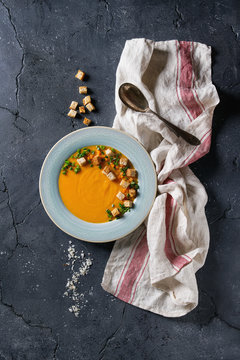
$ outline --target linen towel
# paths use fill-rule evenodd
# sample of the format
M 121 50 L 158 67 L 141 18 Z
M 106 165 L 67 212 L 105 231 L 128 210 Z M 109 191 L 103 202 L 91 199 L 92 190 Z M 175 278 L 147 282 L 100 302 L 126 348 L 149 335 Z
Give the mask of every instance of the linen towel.
M 208 152 L 210 148 L 213 110 L 219 101 L 217 91 L 211 81 L 211 48 L 201 43 L 174 40 L 156 42 L 144 39 L 127 40 L 121 56 L 116 75 L 116 91 L 115 95 L 116 115 L 113 126 L 132 135 L 147 149 L 156 167 L 158 182 L 158 192 L 153 206 L 146 221 L 134 232 L 125 238 L 116 242 L 106 266 L 102 282 L 103 289 L 128 303 L 167 317 L 183 316 L 198 305 L 198 290 L 195 273 L 204 264 L 209 244 L 209 231 L 204 208 L 208 198 L 203 186 L 188 166 Z M 139 87 L 147 98 L 152 109 L 176 125 L 198 137 L 202 141 L 199 146 L 188 145 L 182 138 L 176 137 L 158 118 L 150 114 L 134 112 L 122 103 L 118 95 L 119 86 L 125 82 L 130 82 Z

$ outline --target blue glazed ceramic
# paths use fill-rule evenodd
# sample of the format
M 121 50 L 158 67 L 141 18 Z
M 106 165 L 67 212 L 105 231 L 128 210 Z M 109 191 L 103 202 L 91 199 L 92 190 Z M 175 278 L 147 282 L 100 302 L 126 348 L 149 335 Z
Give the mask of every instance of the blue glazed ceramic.
M 41 200 L 45 210 L 50 218 L 61 230 L 74 237 L 85 241 L 94 242 L 109 242 L 124 237 L 138 227 L 144 220 L 148 214 L 151 208 L 156 195 L 157 183 L 155 168 L 149 155 L 140 143 L 132 137 L 121 131 L 106 127 L 94 127 L 82 129 L 73 132 L 67 135 L 57 142 L 49 152 L 45 159 L 41 170 L 39 182 L 39 188 Z M 121 219 L 106 223 L 99 223 L 99 224 L 83 221 L 73 215 L 64 205 L 59 194 L 58 183 L 58 178 L 63 161 L 79 148 L 92 145 L 100 145 L 98 144 L 114 147 L 128 157 L 138 171 L 139 187 L 140 185 L 139 193 L 135 201 L 134 209 L 130 212 L 125 214 Z

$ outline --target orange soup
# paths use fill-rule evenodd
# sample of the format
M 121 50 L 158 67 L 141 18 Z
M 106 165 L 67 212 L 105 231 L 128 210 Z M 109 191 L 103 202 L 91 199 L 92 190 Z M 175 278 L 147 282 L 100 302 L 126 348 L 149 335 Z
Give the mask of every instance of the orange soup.
M 138 185 L 137 172 L 130 161 L 125 156 L 115 149 L 102 145 L 93 145 L 78 150 L 67 159 L 62 166 L 59 178 L 59 190 L 61 198 L 64 204 L 70 212 L 79 218 L 85 221 L 95 223 L 102 223 L 118 219 L 132 209 L 134 200 L 136 197 L 139 186 Z

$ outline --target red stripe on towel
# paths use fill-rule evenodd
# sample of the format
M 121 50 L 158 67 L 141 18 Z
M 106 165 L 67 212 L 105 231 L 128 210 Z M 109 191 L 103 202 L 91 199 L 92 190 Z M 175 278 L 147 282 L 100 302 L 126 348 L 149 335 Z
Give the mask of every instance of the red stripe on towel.
M 133 247 L 132 248 L 132 249 L 128 258 L 124 266 L 119 279 L 117 285 L 115 292 L 113 295 L 116 296 L 118 289 L 122 279 L 124 273 L 128 265 L 129 261 L 132 256 L 132 255 L 136 248 L 138 243 L 144 232 L 145 231 L 146 233 L 146 229 L 144 227 L 144 229 L 141 233 L 139 237 L 136 241 Z
M 132 304 L 134 300 L 135 296 L 136 290 L 141 279 L 144 273 L 150 257 L 150 253 L 149 255 L 148 253 L 146 262 L 145 264 L 139 277 L 139 278 L 136 283 L 135 288 L 133 292 L 132 298 L 130 302 L 130 304 Z
M 124 278 L 121 285 L 119 292 L 117 296 L 122 300 L 128 303 L 131 297 L 133 287 L 137 279 L 143 265 L 145 259 L 148 253 L 148 249 L 147 240 L 146 234 L 145 234 L 138 245 L 127 270 Z
M 193 73 L 192 61 L 191 48 L 191 42 L 179 41 L 179 51 L 181 60 L 180 75 L 179 85 L 181 98 L 182 101 L 190 113 L 193 120 L 197 118 L 202 112 L 202 109 L 196 100 L 192 89 Z
M 179 71 L 180 73 L 179 64 L 179 54 L 178 41 L 176 41 L 176 47 L 177 63 L 177 68 L 176 85 L 176 91 L 179 103 L 183 109 L 186 113 L 191 123 L 192 120 L 190 116 L 190 115 L 182 102 L 181 97 L 180 99 L 179 88 Z
M 205 110 L 205 108 L 203 104 L 199 98 L 199 97 L 197 93 L 196 86 L 195 87 L 196 76 L 193 65 L 193 60 L 194 46 L 194 42 L 191 43 L 192 47 L 191 56 L 193 71 L 193 89 L 196 96 L 196 99 L 204 112 Z

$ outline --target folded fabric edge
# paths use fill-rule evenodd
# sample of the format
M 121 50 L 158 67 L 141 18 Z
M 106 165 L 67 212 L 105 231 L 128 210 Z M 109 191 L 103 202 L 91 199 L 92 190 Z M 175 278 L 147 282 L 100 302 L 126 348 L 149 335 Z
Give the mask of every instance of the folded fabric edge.
M 160 310 L 160 311 L 155 309 L 157 308 L 153 306 L 146 306 L 146 304 L 142 303 L 136 303 L 135 301 L 130 304 L 123 299 L 121 299 L 115 296 L 114 295 L 111 289 L 112 288 L 109 288 L 107 284 L 105 284 L 104 276 L 103 275 L 103 280 L 101 284 L 101 285 L 103 289 L 104 290 L 120 300 L 125 302 L 127 304 L 132 305 L 141 309 L 146 310 L 155 314 L 170 318 L 179 317 L 181 317 L 187 314 L 195 308 L 198 304 L 198 302 L 194 303 L 190 303 L 187 305 L 181 310 L 172 311 L 170 312 L 171 313 Z

